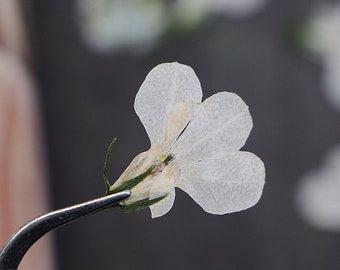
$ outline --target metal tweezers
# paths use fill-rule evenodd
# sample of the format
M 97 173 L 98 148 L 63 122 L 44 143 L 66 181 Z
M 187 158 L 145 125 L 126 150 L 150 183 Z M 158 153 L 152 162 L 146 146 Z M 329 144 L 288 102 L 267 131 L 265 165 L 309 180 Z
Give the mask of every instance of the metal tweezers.
M 14 234 L 12 236 L 0 252 L 0 270 L 16 270 L 18 267 L 21 260 L 30 247 L 40 238 L 47 233 L 52 230 L 67 224 L 80 218 L 100 211 L 114 205 L 131 195 L 129 189 L 121 192 L 106 196 L 65 208 L 48 213 L 33 220 L 27 224 Z

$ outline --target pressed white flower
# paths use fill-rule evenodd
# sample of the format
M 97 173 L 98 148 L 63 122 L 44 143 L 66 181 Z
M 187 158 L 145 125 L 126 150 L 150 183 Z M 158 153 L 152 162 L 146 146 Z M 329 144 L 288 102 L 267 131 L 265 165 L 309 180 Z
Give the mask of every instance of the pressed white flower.
M 299 184 L 296 195 L 297 200 L 296 200 L 298 209 L 305 221 L 319 229 L 340 232 L 340 145 L 333 147 L 326 157 L 323 166 L 308 173 L 302 178 Z
M 177 63 L 165 63 L 154 68 L 147 76 L 136 96 L 135 103 L 135 109 L 143 124 L 150 138 L 151 146 L 149 150 L 136 156 L 128 167 L 109 190 L 110 193 L 129 187 L 132 178 L 139 183 L 131 188 L 131 196 L 121 204 L 127 207 L 133 205 L 150 206 L 152 217 L 158 217 L 163 215 L 171 209 L 175 198 L 175 186 L 187 192 L 205 211 L 214 214 L 223 214 L 243 210 L 256 204 L 261 195 L 264 183 L 265 173 L 264 166 L 261 160 L 252 153 L 239 151 L 244 144 L 252 127 L 252 120 L 246 104 L 236 94 L 227 92 L 220 92 L 208 98 L 201 104 L 202 92 L 200 83 L 194 72 L 190 67 Z

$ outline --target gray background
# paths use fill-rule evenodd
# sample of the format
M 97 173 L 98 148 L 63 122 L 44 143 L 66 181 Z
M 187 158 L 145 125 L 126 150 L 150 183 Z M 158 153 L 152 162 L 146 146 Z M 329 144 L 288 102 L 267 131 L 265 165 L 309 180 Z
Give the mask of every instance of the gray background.
M 264 270 L 297 269 L 340 269 L 340 235 L 320 231 L 311 227 L 301 219 L 294 205 L 294 193 L 299 178 L 311 169 L 319 166 L 326 151 L 340 141 L 340 113 L 329 105 L 322 94 L 320 82 L 321 66 L 309 60 L 291 41 L 291 29 L 295 22 L 306 18 L 315 0 L 271 0 L 263 10 L 247 19 L 235 20 L 221 17 L 203 29 L 185 37 L 169 39 L 151 53 L 143 56 L 137 56 L 127 52 L 98 55 L 85 46 L 80 37 L 76 22 L 73 1 L 52 1 L 36 0 L 31 2 L 32 36 L 36 76 L 39 85 L 46 139 L 50 179 L 51 208 L 56 209 L 103 195 L 105 190 L 102 180 L 102 166 L 107 147 L 113 137 L 119 137 L 114 147 L 110 171 L 111 179 L 116 179 L 135 155 L 148 148 L 148 139 L 143 127 L 133 109 L 134 97 L 140 85 L 151 68 L 162 62 L 176 61 L 192 66 L 200 79 L 205 98 L 221 90 L 234 91 L 243 98 L 250 108 L 254 123 L 254 127 L 244 149 L 255 153 L 265 162 L 267 176 L 263 196 L 256 206 L 240 213 L 218 216 L 207 214 L 182 191 L 177 190 L 175 204 L 170 213 L 158 219 L 151 220 L 149 210 L 127 215 L 118 210 L 100 213 L 60 229 L 56 233 L 58 269 L 224 269 L 260 269 Z

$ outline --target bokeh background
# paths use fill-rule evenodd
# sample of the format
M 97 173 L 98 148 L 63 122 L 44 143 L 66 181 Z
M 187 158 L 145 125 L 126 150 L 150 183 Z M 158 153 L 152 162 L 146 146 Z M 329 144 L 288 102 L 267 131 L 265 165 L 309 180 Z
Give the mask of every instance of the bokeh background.
M 25 4 L 33 57 L 32 66 L 39 90 L 40 108 L 45 136 L 49 177 L 49 194 L 51 209 L 57 209 L 103 195 L 105 191 L 102 175 L 103 162 L 108 145 L 114 136 L 118 138 L 114 146 L 109 175 L 113 182 L 137 154 L 147 149 L 149 145 L 148 137 L 133 108 L 134 98 L 147 73 L 159 63 L 175 61 L 192 66 L 201 82 L 205 98 L 219 91 L 225 90 L 237 93 L 249 106 L 255 124 L 244 149 L 256 154 L 264 161 L 266 168 L 266 183 L 262 197 L 257 205 L 245 211 L 222 216 L 214 216 L 206 213 L 181 190 L 177 190 L 175 204 L 169 214 L 157 219 L 152 219 L 148 210 L 130 214 L 115 210 L 102 212 L 57 230 L 54 235 L 57 269 L 208 269 L 317 270 L 340 269 L 340 233 L 315 227 L 302 218 L 296 204 L 296 190 L 300 180 L 310 170 L 320 167 L 326 153 L 340 142 L 340 110 L 330 104 L 324 94 L 322 80 L 323 64 L 304 49 L 301 43 L 301 24 L 307 21 L 316 5 L 337 2 L 324 0 L 266 0 L 254 11 L 242 13 L 212 11 L 197 22 L 178 22 L 163 30 L 156 41 L 144 43 L 123 41 L 121 45 L 106 45 L 104 49 L 89 43 L 85 36 L 86 20 L 81 14 L 79 2 L 31 0 Z M 174 1 L 167 1 L 167 15 Z M 127 12 L 128 24 L 134 21 Z M 190 1 L 193 9 L 198 2 Z M 123 22 L 120 28 L 128 27 Z M 124 38 L 117 35 L 114 39 Z

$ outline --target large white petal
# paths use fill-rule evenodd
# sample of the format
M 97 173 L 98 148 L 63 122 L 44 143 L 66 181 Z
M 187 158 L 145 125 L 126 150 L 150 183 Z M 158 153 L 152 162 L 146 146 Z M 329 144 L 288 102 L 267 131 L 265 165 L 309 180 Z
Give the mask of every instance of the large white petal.
M 224 159 L 204 160 L 188 164 L 181 168 L 179 179 L 175 185 L 183 190 L 187 193 L 207 212 L 214 214 L 224 214 L 244 210 L 256 204 L 262 193 L 265 176 L 265 171 L 263 163 L 258 157 L 251 153 L 247 152 L 235 152 L 228 154 Z
M 177 63 L 166 63 L 159 65 L 152 69 L 141 86 L 136 96 L 135 103 L 135 109 L 143 124 L 150 138 L 151 144 L 158 144 L 170 142 L 179 135 L 188 122 L 197 107 L 197 104 L 201 102 L 202 94 L 200 83 L 197 77 L 191 67 Z
M 252 126 L 252 120 L 247 106 L 240 97 L 233 93 L 225 92 L 220 92 L 207 99 L 200 105 L 200 109 L 190 122 L 183 133 L 176 142 L 172 150 L 176 157 L 182 164 L 223 155 L 228 152 L 238 151 L 244 144 L 250 133 Z

